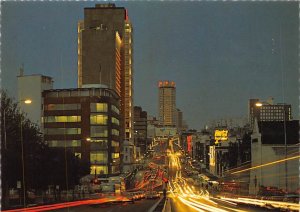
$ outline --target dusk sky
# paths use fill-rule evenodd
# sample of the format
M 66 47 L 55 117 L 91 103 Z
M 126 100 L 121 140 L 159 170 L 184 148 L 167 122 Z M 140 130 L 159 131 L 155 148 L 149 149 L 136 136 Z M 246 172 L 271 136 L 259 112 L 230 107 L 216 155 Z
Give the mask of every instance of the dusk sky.
M 183 111 L 183 115 L 190 128 L 200 129 L 211 121 L 222 118 L 237 117 L 247 117 L 248 103 L 249 98 L 257 98 L 265 100 L 269 97 L 274 97 L 276 103 L 286 102 L 292 105 L 294 119 L 299 119 L 299 12 L 299 6 L 297 2 L 251 2 L 163 1 L 121 2 L 115 1 L 115 5 L 127 8 L 134 30 L 134 105 L 140 106 L 151 115 L 157 116 L 158 102 L 158 89 L 157 85 L 159 80 L 172 80 L 176 82 L 177 102 L 177 107 Z M 24 64 L 25 74 L 41 74 L 54 77 L 54 88 L 77 88 L 77 21 L 83 19 L 84 7 L 93 7 L 96 2 L 1 2 L 1 87 L 8 90 L 11 96 L 16 97 L 17 77 L 21 64 Z

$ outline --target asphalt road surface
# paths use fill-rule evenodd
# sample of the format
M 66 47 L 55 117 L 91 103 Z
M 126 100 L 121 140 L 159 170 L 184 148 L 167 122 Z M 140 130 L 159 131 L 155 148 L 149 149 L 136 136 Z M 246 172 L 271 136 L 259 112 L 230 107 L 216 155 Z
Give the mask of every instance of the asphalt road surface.
M 159 200 L 159 199 L 152 200 L 150 199 L 144 199 L 139 201 L 135 201 L 135 203 L 112 204 L 90 205 L 87 205 L 67 208 L 56 210 L 54 211 L 61 212 L 87 212 L 92 211 L 111 212 L 146 212 L 150 210 Z

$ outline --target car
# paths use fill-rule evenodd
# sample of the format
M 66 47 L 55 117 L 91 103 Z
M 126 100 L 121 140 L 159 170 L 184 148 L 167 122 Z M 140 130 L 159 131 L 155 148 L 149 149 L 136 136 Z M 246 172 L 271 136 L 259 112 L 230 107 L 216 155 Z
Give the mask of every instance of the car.
M 134 193 L 136 192 L 127 192 L 125 195 L 129 200 L 134 202 L 134 201 L 138 200 L 138 196 Z
M 158 192 L 154 191 L 148 191 L 148 193 L 147 191 L 145 195 L 146 199 L 155 199 L 160 198 L 160 194 Z
M 143 191 L 139 191 L 134 193 L 138 196 L 139 199 L 144 199 L 145 197 L 145 193 Z

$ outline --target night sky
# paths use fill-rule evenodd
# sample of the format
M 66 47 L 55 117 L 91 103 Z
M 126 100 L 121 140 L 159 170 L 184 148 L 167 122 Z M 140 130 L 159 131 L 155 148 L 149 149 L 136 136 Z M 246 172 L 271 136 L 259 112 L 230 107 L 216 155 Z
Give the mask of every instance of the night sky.
M 158 116 L 158 90 L 157 85 L 159 80 L 172 80 L 176 82 L 177 102 L 177 107 L 183 111 L 183 116 L 191 128 L 200 129 L 206 124 L 213 120 L 232 117 L 247 117 L 248 103 L 249 98 L 266 99 L 273 96 L 276 103 L 286 102 L 292 105 L 294 119 L 299 119 L 299 62 L 299 6 L 297 2 L 226 2 L 188 1 L 138 2 L 113 2 L 118 6 L 126 7 L 134 29 L 134 105 L 139 105 L 151 115 Z M 17 75 L 23 62 L 26 74 L 41 74 L 53 77 L 55 88 L 75 88 L 77 84 L 77 21 L 83 19 L 83 7 L 94 7 L 95 2 L 1 2 L 1 87 L 7 89 L 10 95 L 16 97 Z

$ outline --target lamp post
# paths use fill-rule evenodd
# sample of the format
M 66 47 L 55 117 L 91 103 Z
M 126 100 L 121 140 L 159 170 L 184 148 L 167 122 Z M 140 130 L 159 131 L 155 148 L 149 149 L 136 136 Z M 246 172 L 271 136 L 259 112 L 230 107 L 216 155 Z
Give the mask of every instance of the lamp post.
M 281 112 L 283 113 L 283 120 L 284 136 L 284 147 L 285 147 L 284 151 L 285 157 L 284 159 L 288 158 L 287 157 L 287 143 L 286 126 L 286 116 L 285 112 L 284 105 L 281 106 L 284 108 L 281 108 Z M 286 193 L 288 189 L 287 171 L 288 172 L 287 162 L 285 159 L 285 189 Z M 265 105 L 271 105 L 270 103 L 266 102 L 258 102 L 254 105 L 257 107 L 261 107 Z
M 23 201 L 24 209 L 26 206 L 26 193 L 25 176 L 25 172 L 24 155 L 24 150 L 23 133 L 23 125 L 22 127 L 23 121 L 23 116 L 24 115 L 20 114 L 20 132 L 21 148 L 22 165 L 22 181 L 23 187 L 22 185 L 23 193 Z M 24 99 L 26 100 L 20 100 L 18 103 L 24 102 L 26 104 L 30 104 L 33 102 L 29 99 Z

